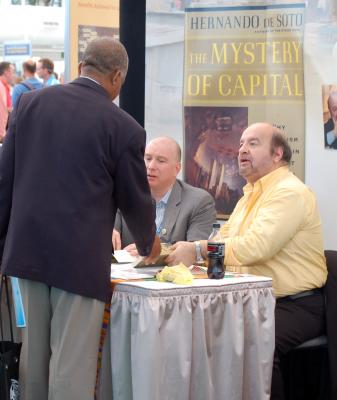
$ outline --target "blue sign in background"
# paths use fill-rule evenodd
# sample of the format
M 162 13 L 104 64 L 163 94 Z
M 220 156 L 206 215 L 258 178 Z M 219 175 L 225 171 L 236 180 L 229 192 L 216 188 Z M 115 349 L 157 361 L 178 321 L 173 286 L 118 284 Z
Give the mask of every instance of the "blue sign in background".
M 3 49 L 4 55 L 4 57 L 8 59 L 8 58 L 12 59 L 15 58 L 30 57 L 32 53 L 31 43 L 29 42 L 17 42 L 15 43 L 4 43 Z

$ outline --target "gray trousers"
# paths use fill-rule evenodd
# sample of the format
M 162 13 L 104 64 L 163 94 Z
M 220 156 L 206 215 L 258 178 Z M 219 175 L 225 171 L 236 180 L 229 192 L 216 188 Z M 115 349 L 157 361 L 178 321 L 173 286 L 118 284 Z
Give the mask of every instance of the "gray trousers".
M 112 383 L 111 357 L 111 350 L 110 337 L 111 339 L 110 330 L 110 322 L 107 329 L 107 335 L 106 335 L 102 351 L 102 361 L 100 373 L 99 378 L 99 384 L 97 392 L 97 400 L 113 400 Z M 118 346 L 118 342 L 116 345 Z
M 97 358 L 104 308 L 104 303 L 97 300 L 77 295 L 37 282 L 20 279 L 19 281 L 24 307 L 27 327 L 22 329 L 22 337 L 23 343 L 21 352 L 19 381 L 20 381 L 21 400 L 93 400 L 96 377 Z

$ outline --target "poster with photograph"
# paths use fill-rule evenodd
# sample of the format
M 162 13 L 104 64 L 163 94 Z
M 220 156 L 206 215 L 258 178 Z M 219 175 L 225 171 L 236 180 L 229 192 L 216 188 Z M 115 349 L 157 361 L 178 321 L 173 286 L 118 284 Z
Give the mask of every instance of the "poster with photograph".
M 72 0 L 67 2 L 66 7 L 66 20 L 67 24 L 66 33 L 65 59 L 66 69 L 66 80 L 68 81 L 76 78 L 78 74 L 78 64 L 81 60 L 83 52 L 88 42 L 94 38 L 104 36 L 119 37 L 119 0 L 88 0 L 84 1 L 78 0 Z
M 334 85 L 323 85 L 322 88 L 323 112 L 324 134 L 324 144 L 326 149 L 330 149 L 337 150 L 337 84 Z
M 245 181 L 239 177 L 237 159 L 240 137 L 244 128 L 255 122 L 267 121 L 285 132 L 293 152 L 291 168 L 300 179 L 304 179 L 304 91 L 303 52 L 304 4 L 300 3 L 278 5 L 186 8 L 185 17 L 184 94 L 183 99 L 185 123 L 184 141 L 185 155 L 184 179 L 190 184 L 206 189 L 215 199 L 218 218 L 228 218 L 241 195 Z

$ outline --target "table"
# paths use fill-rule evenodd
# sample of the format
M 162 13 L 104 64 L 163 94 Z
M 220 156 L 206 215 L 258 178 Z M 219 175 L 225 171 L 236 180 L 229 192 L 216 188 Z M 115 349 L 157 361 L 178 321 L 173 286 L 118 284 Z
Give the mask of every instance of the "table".
M 275 305 L 270 278 L 238 275 L 233 277 L 226 277 L 220 281 L 204 279 L 194 280 L 193 285 L 185 287 L 172 284 L 152 281 L 123 282 L 116 285 L 112 298 L 110 327 L 111 343 L 111 360 L 113 400 L 260 400 L 269 399 L 274 347 L 274 309 Z

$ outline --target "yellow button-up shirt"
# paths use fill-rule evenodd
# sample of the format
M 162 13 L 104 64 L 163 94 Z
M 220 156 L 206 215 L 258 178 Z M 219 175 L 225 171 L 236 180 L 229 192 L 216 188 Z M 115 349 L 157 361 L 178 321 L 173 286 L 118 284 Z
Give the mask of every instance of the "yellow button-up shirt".
M 227 270 L 243 272 L 272 277 L 275 296 L 280 297 L 323 286 L 327 276 L 327 269 L 324 255 L 320 216 L 317 207 L 315 194 L 293 174 L 289 170 L 287 166 L 283 166 L 263 177 L 253 184 L 247 184 L 244 188 L 244 195 L 239 201 L 228 221 L 220 230 L 221 236 L 225 243 L 225 262 Z

